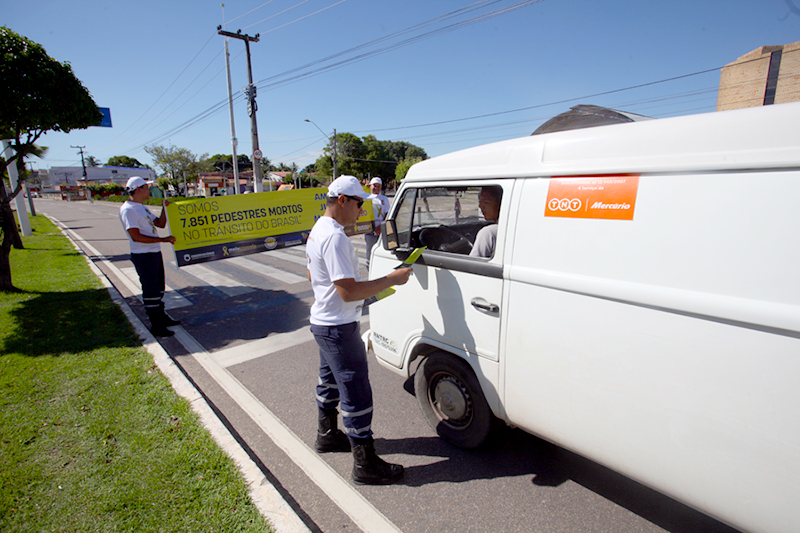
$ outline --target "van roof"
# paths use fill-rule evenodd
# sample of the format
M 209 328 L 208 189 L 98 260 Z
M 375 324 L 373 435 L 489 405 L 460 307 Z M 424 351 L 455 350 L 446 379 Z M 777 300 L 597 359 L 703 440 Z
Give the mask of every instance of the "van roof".
M 425 160 L 413 166 L 404 181 L 412 182 L 439 179 L 475 179 L 493 177 L 528 177 L 651 172 L 673 172 L 727 170 L 746 170 L 800 167 L 800 102 L 620 124 L 530 136 L 476 147 Z

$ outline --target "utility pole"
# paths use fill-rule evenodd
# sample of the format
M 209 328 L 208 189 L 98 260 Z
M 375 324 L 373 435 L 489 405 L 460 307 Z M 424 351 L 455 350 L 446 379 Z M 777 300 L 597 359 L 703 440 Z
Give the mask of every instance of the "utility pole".
M 84 150 L 85 146 L 73 146 L 71 145 L 72 148 L 75 148 L 79 149 L 79 152 L 81 156 L 82 165 L 83 169 L 83 178 L 84 182 L 87 178 L 87 175 L 85 163 L 84 158 L 84 153 L 83 148 Z
M 242 34 L 240 29 L 235 33 L 224 31 L 221 25 L 217 28 L 219 34 L 227 37 L 239 39 L 244 41 L 246 49 L 248 76 L 248 84 L 244 91 L 248 99 L 248 104 L 247 108 L 251 121 L 251 136 L 253 152 L 253 168 L 255 187 L 255 192 L 263 192 L 263 182 L 260 158 L 255 155 L 261 153 L 259 146 L 256 113 L 257 109 L 256 98 L 256 88 L 253 84 L 252 76 L 251 57 L 250 53 L 249 42 L 259 42 L 259 34 L 252 36 Z
M 80 152 L 83 171 L 83 178 L 82 178 L 84 186 L 84 193 L 86 190 L 86 185 L 87 175 L 85 163 L 84 158 L 84 154 L 83 150 L 86 146 L 72 146 L 70 147 L 79 149 L 79 154 Z M 67 192 L 68 196 L 71 196 L 71 192 L 68 190 Z

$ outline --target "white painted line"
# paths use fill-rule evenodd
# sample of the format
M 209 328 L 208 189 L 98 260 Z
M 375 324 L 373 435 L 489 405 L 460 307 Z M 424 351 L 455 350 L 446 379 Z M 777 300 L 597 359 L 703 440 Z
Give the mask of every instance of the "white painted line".
M 291 262 L 305 266 L 307 265 L 307 259 L 304 253 L 302 255 L 295 254 L 278 250 L 272 250 L 274 251 L 264 252 L 267 257 L 272 257 L 286 261 Z M 298 245 L 297 249 L 302 249 L 304 252 L 305 248 Z
M 275 334 L 253 341 L 212 352 L 211 355 L 216 363 L 225 368 L 263 357 L 314 340 L 313 335 L 310 330 L 310 325 L 291 332 Z M 369 316 L 361 316 L 362 330 L 368 329 Z
M 166 284 L 166 290 L 163 299 L 165 305 L 165 309 L 174 309 L 194 305 L 190 301 L 181 295 L 168 284 Z M 138 288 L 136 295 L 141 301 L 141 285 L 139 277 L 134 267 L 123 267 L 119 269 L 128 279 L 133 284 Z
M 229 296 L 235 296 L 256 290 L 251 287 L 246 286 L 239 282 L 202 265 L 189 265 L 181 267 L 184 271 L 192 275 L 211 286 L 215 287 Z
M 56 219 L 48 216 L 52 221 L 64 231 L 68 233 L 73 240 L 79 242 L 88 249 L 94 258 L 104 264 L 126 287 L 132 294 L 141 300 L 141 287 L 138 275 L 133 267 L 125 267 L 121 269 L 112 263 L 90 244 L 62 223 Z M 171 287 L 167 286 L 167 291 L 164 298 L 165 305 L 165 309 L 173 309 L 192 305 L 191 302 L 173 290 Z
M 233 257 L 225 260 L 225 262 L 231 263 L 241 268 L 252 271 L 263 276 L 274 279 L 283 283 L 289 284 L 293 284 L 307 281 L 307 278 L 267 265 L 246 257 Z
M 300 439 L 276 416 L 268 409 L 245 387 L 220 365 L 213 358 L 204 348 L 181 327 L 177 327 L 175 336 L 200 364 L 225 391 L 297 466 L 301 468 L 310 479 L 325 492 L 328 497 L 363 531 L 368 533 L 401 532 L 398 528 L 351 485 L 349 481 L 345 480 Z

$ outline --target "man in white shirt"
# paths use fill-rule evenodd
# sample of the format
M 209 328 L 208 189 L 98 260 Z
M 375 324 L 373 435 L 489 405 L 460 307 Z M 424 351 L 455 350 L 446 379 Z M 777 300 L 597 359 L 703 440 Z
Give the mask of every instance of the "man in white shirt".
M 161 215 L 156 218 L 143 203 L 151 196 L 149 186 L 154 182 L 138 177 L 131 177 L 125 185 L 130 197 L 120 208 L 119 217 L 123 227 L 127 231 L 131 253 L 131 260 L 139 276 L 142 288 L 142 297 L 145 309 L 151 323 L 151 331 L 154 336 L 171 336 L 175 334 L 166 327 L 180 324 L 180 322 L 172 319 L 164 312 L 164 304 L 162 300 L 165 288 L 165 275 L 160 243 L 167 242 L 174 244 L 175 236 L 160 237 L 156 228 L 164 228 L 167 222 L 166 207 L 169 203 L 164 200 Z
M 320 349 L 320 366 L 316 396 L 319 413 L 319 421 L 315 449 L 320 453 L 352 450 L 354 458 L 352 477 L 356 484 L 385 484 L 394 482 L 403 475 L 403 466 L 385 462 L 376 455 L 371 428 L 373 405 L 368 373 L 366 350 L 360 336 L 360 316 L 364 299 L 392 286 L 406 284 L 412 269 L 394 270 L 385 277 L 362 282 L 355 248 L 344 232 L 344 227 L 355 223 L 361 214 L 363 202 L 370 197 L 354 176 L 340 176 L 328 186 L 326 213 L 316 222 L 307 240 L 308 275 L 312 285 L 315 301 L 311 308 L 311 330 Z M 337 408 L 340 403 L 346 435 L 337 428 Z
M 482 188 L 479 197 L 479 207 L 486 221 L 491 223 L 480 230 L 477 235 L 469 256 L 489 258 L 493 256 L 497 236 L 499 215 L 502 196 L 502 188 L 499 186 L 487 186 Z
M 372 195 L 372 199 L 374 218 L 374 225 L 375 229 L 370 233 L 365 234 L 366 248 L 366 263 L 367 269 L 369 269 L 371 254 L 373 248 L 379 239 L 381 228 L 381 224 L 387 215 L 390 208 L 390 201 L 385 195 L 381 194 L 382 188 L 382 181 L 380 177 L 375 177 L 370 180 L 369 184 Z

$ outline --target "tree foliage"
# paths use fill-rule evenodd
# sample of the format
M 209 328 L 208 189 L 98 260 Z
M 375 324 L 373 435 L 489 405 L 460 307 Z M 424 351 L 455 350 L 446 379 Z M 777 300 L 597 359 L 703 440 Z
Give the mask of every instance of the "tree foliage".
M 339 175 L 347 174 L 362 178 L 379 176 L 387 180 L 392 179 L 400 162 L 407 159 L 417 159 L 422 160 L 428 157 L 424 149 L 404 141 L 382 141 L 371 135 L 361 138 L 351 133 L 337 133 L 336 138 L 337 169 Z M 332 136 L 322 155 L 313 165 L 313 171 L 332 177 L 334 140 Z
M 150 169 L 149 165 L 143 164 L 136 159 L 128 156 L 113 156 L 107 161 L 105 166 L 109 166 L 131 168 L 143 168 Z
M 403 159 L 397 166 L 394 179 L 398 181 L 402 181 L 406 176 L 409 169 L 415 164 L 423 160 L 421 157 L 411 157 Z
M 0 157 L 0 174 L 4 173 L 9 164 L 16 164 L 20 177 L 25 177 L 24 157 L 36 151 L 35 143 L 41 135 L 48 131 L 68 132 L 74 129 L 81 129 L 100 124 L 102 115 L 88 91 L 74 75 L 69 63 L 61 63 L 48 56 L 42 46 L 3 26 L 0 30 L 0 85 L 3 89 L 3 96 L 0 100 L 0 138 L 10 139 L 12 154 L 8 159 Z M 9 202 L 21 191 L 22 178 L 15 189 L 7 193 L 4 182 L 0 179 L 0 228 L 2 235 L 0 246 L 0 290 L 13 290 L 9 258 L 12 245 L 21 249 L 22 243 L 16 228 L 16 223 Z
M 185 172 L 186 172 L 186 182 L 197 180 L 200 172 L 208 168 L 208 155 L 204 154 L 199 157 L 186 148 L 180 148 L 173 145 L 168 146 L 156 145 L 146 146 L 143 148 L 151 157 L 156 167 L 160 168 L 167 179 L 169 184 L 178 188 L 183 181 Z
M 205 160 L 206 164 L 206 168 L 203 170 L 210 172 L 232 172 L 233 168 L 233 158 L 232 154 L 215 154 Z M 252 163 L 249 157 L 245 154 L 237 154 L 238 170 L 240 172 L 252 169 Z

